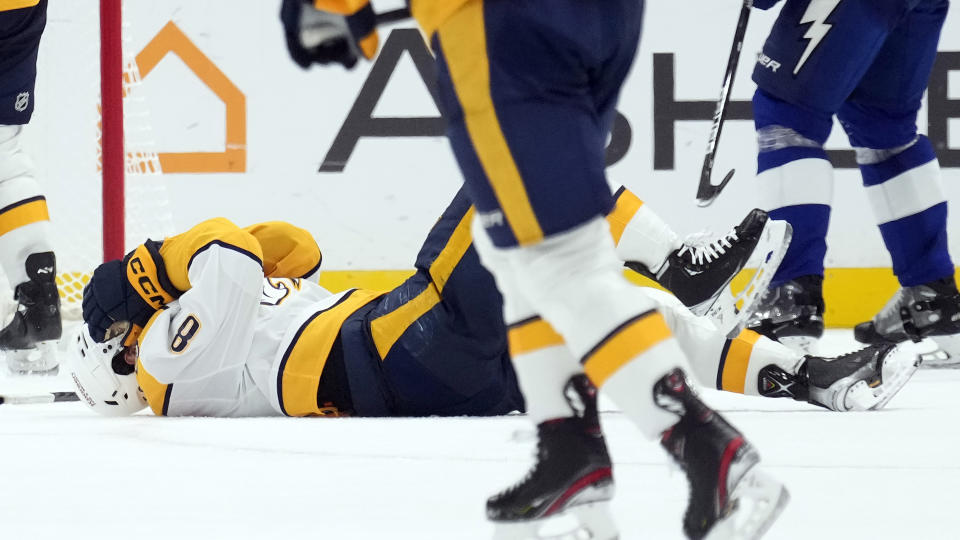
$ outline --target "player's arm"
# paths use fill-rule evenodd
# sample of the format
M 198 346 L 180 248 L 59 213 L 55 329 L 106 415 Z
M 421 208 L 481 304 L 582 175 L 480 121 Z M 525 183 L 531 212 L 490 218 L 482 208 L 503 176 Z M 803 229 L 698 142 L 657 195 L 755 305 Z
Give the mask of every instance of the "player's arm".
M 260 291 L 262 278 L 262 251 L 259 243 L 252 234 L 223 218 L 215 218 L 201 223 L 182 234 L 168 238 L 161 242 L 149 240 L 134 249 L 121 260 L 110 261 L 98 266 L 84 291 L 83 306 L 83 318 L 90 328 L 91 337 L 98 342 L 102 342 L 108 327 L 115 321 L 129 321 L 133 327 L 132 335 L 138 333 L 154 313 L 192 289 L 205 277 L 209 279 L 221 272 L 225 281 L 237 275 L 248 281 L 242 285 Z
M 166 384 L 194 380 L 244 363 L 245 356 L 237 352 L 248 350 L 253 335 L 252 326 L 255 322 L 262 294 L 263 273 L 258 244 L 253 236 L 240 229 L 243 233 L 232 236 L 230 243 L 219 239 L 199 250 L 192 256 L 187 273 L 190 287 L 175 301 L 170 303 L 153 315 L 140 336 L 140 361 L 147 372 L 160 383 Z M 245 239 L 244 245 L 238 247 L 236 240 Z

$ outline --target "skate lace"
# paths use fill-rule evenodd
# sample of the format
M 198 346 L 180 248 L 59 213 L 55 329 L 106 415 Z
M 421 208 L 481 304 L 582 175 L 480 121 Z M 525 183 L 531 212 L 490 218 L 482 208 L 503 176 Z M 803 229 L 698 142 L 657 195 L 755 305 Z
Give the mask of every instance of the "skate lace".
M 500 492 L 499 497 L 508 497 L 523 487 L 537 475 L 542 463 L 545 452 L 542 441 L 538 440 L 534 454 L 534 463 L 524 476 L 517 481 Z M 518 436 L 523 437 L 535 436 L 535 433 L 527 431 L 516 431 L 513 435 L 515 441 L 518 441 Z
M 682 257 L 686 255 L 694 265 L 701 265 L 717 259 L 725 253 L 727 249 L 731 248 L 733 242 L 739 239 L 736 229 L 733 229 L 724 235 L 717 237 L 710 231 L 703 231 L 689 235 L 683 239 L 683 245 L 679 251 L 678 256 Z

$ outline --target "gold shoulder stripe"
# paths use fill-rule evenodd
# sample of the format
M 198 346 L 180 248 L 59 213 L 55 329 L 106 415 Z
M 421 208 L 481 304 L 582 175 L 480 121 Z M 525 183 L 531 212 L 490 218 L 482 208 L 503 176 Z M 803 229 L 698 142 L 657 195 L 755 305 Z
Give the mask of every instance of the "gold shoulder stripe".
M 187 265 L 187 270 L 191 266 L 194 259 L 199 255 L 208 249 L 214 246 L 218 246 L 241 254 L 246 256 L 262 268 L 263 264 L 261 256 L 258 249 L 256 253 L 253 252 L 236 245 L 233 243 L 220 240 L 213 240 L 196 251 L 190 258 Z
M 336 304 L 311 316 L 299 329 L 284 354 L 278 371 L 277 390 L 281 411 L 288 416 L 317 416 L 324 415 L 324 408 L 319 405 L 317 395 L 321 376 L 328 356 L 341 327 L 348 317 L 359 309 L 382 295 L 378 292 L 354 289 L 345 294 Z
M 258 241 L 248 232 L 224 218 L 220 217 L 204 221 L 185 232 L 165 239 L 159 250 L 164 262 L 169 279 L 173 286 L 181 291 L 187 291 L 190 287 L 188 272 L 191 263 L 197 254 L 215 245 L 243 253 L 262 266 L 263 255 Z

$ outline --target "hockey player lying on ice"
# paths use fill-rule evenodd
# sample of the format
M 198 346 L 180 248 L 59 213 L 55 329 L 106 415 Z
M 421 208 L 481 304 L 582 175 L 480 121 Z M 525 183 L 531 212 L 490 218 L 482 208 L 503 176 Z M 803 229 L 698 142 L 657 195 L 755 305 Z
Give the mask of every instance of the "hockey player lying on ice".
M 98 266 L 83 295 L 83 323 L 69 367 L 82 401 L 106 415 L 132 414 L 148 405 L 155 414 L 173 416 L 346 416 L 497 415 L 523 409 L 523 399 L 508 356 L 507 333 L 501 318 L 502 299 L 472 246 L 469 226 L 473 210 L 462 193 L 457 195 L 428 235 L 416 261 L 416 274 L 388 293 L 353 288 L 333 295 L 310 280 L 318 274 L 321 254 L 310 233 L 285 223 L 275 222 L 240 228 L 219 217 L 161 242 L 147 241 L 123 259 Z M 750 330 L 739 332 L 730 316 L 720 316 L 721 323 L 734 326 L 732 340 L 708 318 L 694 315 L 676 297 L 651 289 L 667 321 L 693 365 L 691 370 L 702 385 L 745 394 L 795 398 L 839 411 L 882 407 L 902 386 L 916 368 L 913 356 L 891 345 L 876 346 L 832 360 L 798 354 Z M 755 211 L 721 240 L 693 249 L 683 243 L 629 191 L 620 190 L 608 223 L 626 264 L 673 286 L 680 297 L 704 312 L 756 250 L 767 261 L 757 273 L 753 289 L 763 290 L 789 242 L 789 228 Z

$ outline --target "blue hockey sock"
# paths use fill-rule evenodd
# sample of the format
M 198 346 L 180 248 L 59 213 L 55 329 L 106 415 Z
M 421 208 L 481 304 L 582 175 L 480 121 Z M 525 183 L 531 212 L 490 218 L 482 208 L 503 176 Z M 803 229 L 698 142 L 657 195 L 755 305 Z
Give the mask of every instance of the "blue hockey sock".
M 906 148 L 882 151 L 865 149 L 857 150 L 864 185 L 883 239 L 892 259 L 894 272 L 903 286 L 918 285 L 952 275 L 954 270 L 947 246 L 946 220 L 947 207 L 942 185 L 939 166 L 930 141 L 921 134 L 914 143 Z

